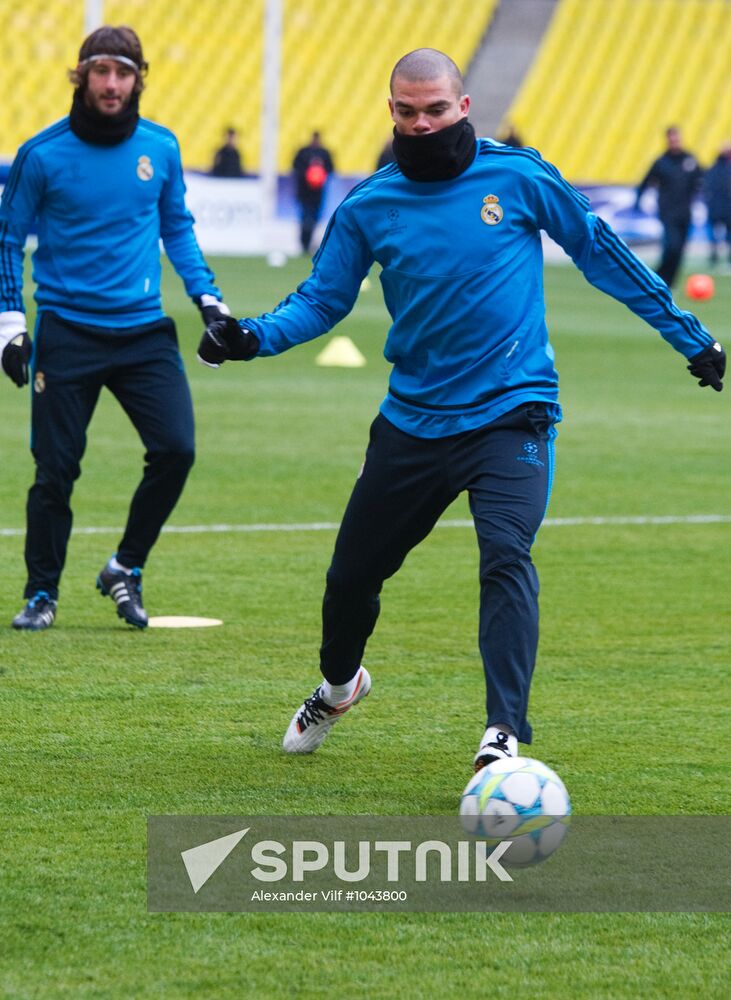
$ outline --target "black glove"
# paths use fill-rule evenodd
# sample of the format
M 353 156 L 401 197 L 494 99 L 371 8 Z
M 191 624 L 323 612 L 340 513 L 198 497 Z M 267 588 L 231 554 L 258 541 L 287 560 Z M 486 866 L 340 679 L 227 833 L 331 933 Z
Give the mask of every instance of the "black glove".
M 714 342 L 699 353 L 688 359 L 690 363 L 686 366 L 692 375 L 699 380 L 700 387 L 710 386 L 716 391 L 720 392 L 723 388 L 723 378 L 726 366 L 726 355 L 719 342 Z
M 206 327 L 216 320 L 221 319 L 230 314 L 230 310 L 225 304 L 209 294 L 205 294 L 195 300 L 202 317 L 203 322 Z
M 256 354 L 259 348 L 258 338 L 248 329 L 241 326 L 232 316 L 226 316 L 215 320 L 206 327 L 198 347 L 197 357 L 200 362 L 211 367 L 217 367 L 227 360 L 248 360 Z
M 2 353 L 2 368 L 12 381 L 20 388 L 28 384 L 28 367 L 32 352 L 32 342 L 27 331 L 22 331 L 7 343 Z

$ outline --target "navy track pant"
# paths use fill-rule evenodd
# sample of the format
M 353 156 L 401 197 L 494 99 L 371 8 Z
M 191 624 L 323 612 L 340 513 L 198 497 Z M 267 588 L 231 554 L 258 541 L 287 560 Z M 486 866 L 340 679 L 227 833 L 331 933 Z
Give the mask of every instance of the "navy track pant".
M 300 241 L 303 252 L 309 252 L 315 229 L 320 216 L 323 197 L 322 193 L 318 193 L 314 196 L 309 196 L 304 198 L 300 198 L 299 202 L 300 220 Z
M 487 724 L 511 725 L 521 742 L 530 743 L 532 733 L 527 717 L 529 691 L 536 658 L 538 638 L 538 579 L 529 551 L 546 510 L 552 480 L 554 427 L 546 405 L 538 403 L 522 406 L 483 428 L 440 439 L 420 439 L 400 431 L 381 415 L 373 422 L 364 467 L 351 496 L 338 534 L 323 601 L 323 639 L 321 649 L 321 672 L 332 684 L 344 683 L 357 673 L 367 641 L 378 619 L 382 583 L 399 569 L 409 551 L 428 535 L 440 516 L 462 491 L 467 490 L 480 550 L 480 605 L 479 642 L 487 688 Z
M 657 268 L 657 274 L 671 287 L 674 283 L 681 264 L 690 226 L 690 218 L 666 218 L 662 220 L 664 229 L 663 230 L 662 257 Z
M 131 502 L 126 528 L 117 553 L 120 563 L 132 567 L 143 567 L 149 552 L 180 495 L 194 459 L 194 426 L 191 396 L 177 344 L 175 325 L 169 317 L 143 327 L 109 330 L 80 325 L 43 311 L 37 321 L 33 360 L 32 425 L 31 448 L 36 464 L 36 477 L 28 495 L 25 555 L 28 575 L 25 596 L 30 597 L 42 589 L 56 599 L 72 526 L 70 499 L 86 444 L 86 431 L 103 386 L 114 394 L 136 429 L 146 449 L 144 473 Z

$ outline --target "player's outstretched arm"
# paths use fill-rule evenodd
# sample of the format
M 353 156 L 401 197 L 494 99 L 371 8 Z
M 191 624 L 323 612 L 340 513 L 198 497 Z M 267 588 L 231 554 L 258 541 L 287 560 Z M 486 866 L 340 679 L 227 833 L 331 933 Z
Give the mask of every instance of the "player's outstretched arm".
M 329 331 L 349 313 L 355 303 L 363 280 L 373 262 L 373 256 L 350 212 L 348 196 L 331 218 L 313 263 L 312 273 L 272 311 L 253 318 L 244 318 L 238 321 L 229 316 L 207 324 L 198 349 L 198 360 L 211 367 L 217 367 L 227 360 L 246 360 L 277 355 L 294 346 L 311 340 Z
M 603 219 L 591 212 L 588 200 L 561 178 L 557 171 L 542 161 L 537 160 L 533 165 L 533 177 L 537 224 L 564 248 L 591 284 L 621 302 L 658 331 L 688 362 L 688 369 L 702 387 L 710 385 L 717 391 L 722 391 L 726 355 L 711 334 L 694 314 L 679 309 L 666 283 L 632 252 Z
M 28 384 L 28 369 L 32 351 L 32 342 L 27 332 L 25 315 L 21 312 L 14 311 L 0 313 L 0 354 L 3 370 L 14 383 L 20 388 Z
M 331 217 L 319 248 L 313 259 L 313 269 L 308 278 L 282 300 L 273 310 L 254 317 L 243 317 L 239 324 L 258 340 L 257 358 L 271 357 L 325 334 L 347 316 L 356 302 L 362 283 L 374 260 L 373 254 L 354 216 L 353 203 L 358 201 L 357 187 L 356 194 L 348 195 Z
M 200 362 L 215 369 L 228 360 L 249 360 L 255 356 L 259 348 L 259 341 L 251 331 L 229 315 L 225 315 L 207 324 L 198 347 L 197 357 Z

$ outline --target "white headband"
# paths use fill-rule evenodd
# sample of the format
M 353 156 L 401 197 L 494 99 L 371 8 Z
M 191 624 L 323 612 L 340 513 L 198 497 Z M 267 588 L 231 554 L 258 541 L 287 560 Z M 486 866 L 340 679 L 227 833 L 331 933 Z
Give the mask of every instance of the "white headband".
M 89 57 L 81 62 L 82 65 L 102 60 L 113 60 L 119 62 L 132 68 L 138 73 L 140 72 L 140 67 L 131 59 L 122 55 L 110 54 L 97 54 Z

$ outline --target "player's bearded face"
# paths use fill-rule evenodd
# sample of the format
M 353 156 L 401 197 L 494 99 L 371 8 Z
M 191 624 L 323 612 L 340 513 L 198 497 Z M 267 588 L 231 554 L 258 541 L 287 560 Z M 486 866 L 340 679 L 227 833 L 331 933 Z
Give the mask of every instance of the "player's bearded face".
M 398 133 L 414 136 L 439 131 L 466 117 L 469 109 L 470 99 L 468 95 L 458 95 L 455 90 L 453 81 L 445 75 L 434 80 L 410 81 L 397 76 L 393 83 L 393 91 L 388 104 Z
M 84 99 L 89 106 L 104 115 L 116 115 L 128 105 L 135 87 L 137 76 L 133 69 L 112 59 L 93 62 L 89 69 Z

